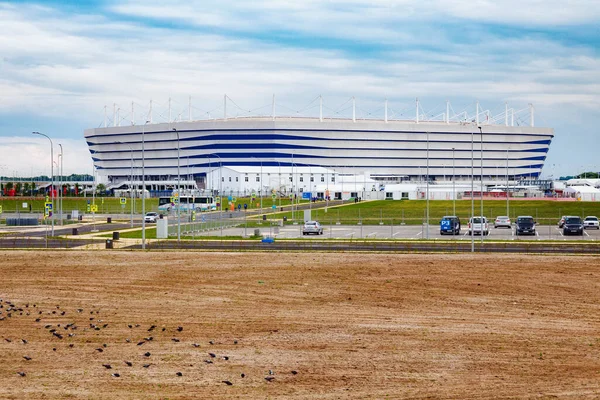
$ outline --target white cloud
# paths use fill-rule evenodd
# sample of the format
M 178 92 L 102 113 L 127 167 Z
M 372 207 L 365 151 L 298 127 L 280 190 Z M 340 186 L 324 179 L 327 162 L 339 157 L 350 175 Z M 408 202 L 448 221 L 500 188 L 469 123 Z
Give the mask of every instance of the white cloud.
M 412 116 L 415 96 L 422 99 L 424 105 L 434 107 L 448 98 L 471 108 L 476 98 L 487 104 L 536 102 L 539 114 L 553 114 L 563 106 L 574 104 L 590 111 L 600 107 L 600 59 L 593 48 L 569 46 L 543 36 L 505 37 L 484 31 L 472 33 L 468 40 L 456 40 L 457 32 L 444 29 L 443 22 L 482 22 L 546 27 L 598 22 L 600 10 L 590 0 L 567 5 L 562 1 L 495 2 L 480 0 L 475 2 L 445 1 L 424 2 L 381 0 L 289 1 L 228 2 L 184 1 L 167 4 L 157 1 L 125 1 L 110 7 L 114 14 L 67 14 L 52 8 L 21 4 L 17 6 L 0 4 L 0 113 L 7 116 L 26 113 L 42 118 L 57 117 L 93 127 L 101 125 L 105 104 L 111 118 L 113 101 L 121 108 L 121 118 L 127 123 L 132 100 L 139 120 L 150 99 L 154 99 L 155 119 L 166 118 L 166 99 L 173 97 L 173 117 L 187 114 L 187 95 L 193 96 L 194 116 L 222 115 L 222 95 L 227 92 L 242 109 L 230 104 L 229 115 L 241 115 L 270 103 L 271 93 L 276 93 L 279 112 L 300 110 L 317 95 L 323 94 L 328 112 L 333 112 L 352 95 L 356 96 L 362 112 L 381 110 L 384 96 L 390 99 L 390 107 Z M 10 154 L 10 147 L 1 147 L 0 160 L 19 161 Z M 60 136 L 82 137 L 82 132 L 68 132 Z M 161 22 L 153 26 L 144 21 L 144 16 Z M 86 146 L 81 140 L 82 155 L 89 160 Z M 0 136 L 10 134 L 0 128 Z
M 44 137 L 31 135 L 26 137 L 9 136 L 0 138 L 0 176 L 15 176 L 19 177 L 43 175 L 51 176 L 51 155 L 50 142 Z M 87 173 L 92 174 L 92 164 L 89 151 L 85 141 L 68 138 L 62 138 L 54 137 L 53 141 L 54 159 L 54 174 L 58 176 L 57 164 L 60 164 L 59 154 L 60 150 L 59 144 L 62 144 L 64 158 L 63 162 L 64 174 L 69 175 L 75 173 Z

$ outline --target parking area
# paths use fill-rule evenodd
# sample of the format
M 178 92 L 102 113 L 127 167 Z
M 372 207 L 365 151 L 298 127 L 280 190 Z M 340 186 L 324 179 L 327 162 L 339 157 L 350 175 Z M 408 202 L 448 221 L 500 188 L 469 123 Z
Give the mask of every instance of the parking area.
M 257 228 L 228 228 L 223 230 L 222 236 L 245 236 L 252 235 L 255 229 L 259 229 L 262 236 L 271 236 L 280 238 L 307 239 L 323 238 L 344 239 L 355 239 L 359 238 L 376 239 L 433 239 L 456 240 L 472 240 L 464 228 L 459 235 L 440 235 L 439 226 L 430 225 L 428 230 L 426 226 L 416 225 L 400 225 L 396 226 L 374 225 L 323 225 L 324 230 L 323 235 L 313 235 L 303 236 L 302 231 L 302 225 L 298 225 L 287 225 L 282 227 L 272 226 L 265 226 Z M 583 236 L 574 235 L 564 236 L 562 230 L 555 225 L 537 225 L 535 235 L 515 235 L 515 229 L 501 228 L 490 228 L 490 235 L 482 237 L 484 241 L 495 240 L 587 240 L 593 241 L 600 240 L 600 230 L 584 230 Z M 221 231 L 202 232 L 199 236 L 221 236 Z M 475 235 L 476 240 L 481 240 L 481 236 Z

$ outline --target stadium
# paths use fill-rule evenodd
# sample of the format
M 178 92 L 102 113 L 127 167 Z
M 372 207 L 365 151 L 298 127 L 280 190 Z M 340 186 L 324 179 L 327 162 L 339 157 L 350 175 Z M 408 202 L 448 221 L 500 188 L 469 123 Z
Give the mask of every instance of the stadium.
M 218 174 L 217 182 L 225 182 L 226 169 L 234 170 L 243 176 L 260 171 L 260 181 L 265 182 L 264 174 L 324 173 L 332 176 L 321 182 L 334 182 L 344 176 L 360 176 L 362 180 L 392 183 L 411 181 L 425 181 L 428 175 L 430 182 L 453 181 L 469 181 L 472 174 L 482 181 L 494 183 L 539 178 L 553 137 L 553 128 L 534 127 L 533 106 L 526 109 L 531 114 L 527 125 L 514 126 L 514 111 L 508 109 L 501 115 L 493 117 L 477 105 L 475 115 L 450 118 L 450 113 L 444 113 L 436 120 L 422 120 L 418 111 L 412 120 L 387 119 L 387 110 L 383 119 L 357 119 L 353 110 L 352 118 L 323 118 L 322 114 L 318 117 L 265 116 L 233 118 L 226 115 L 219 119 L 191 120 L 181 120 L 153 123 L 107 126 L 86 130 L 84 135 L 99 175 L 113 189 L 139 184 L 143 168 L 148 190 L 167 190 L 179 182 L 187 188 L 215 188 L 211 174 Z M 303 191 L 295 176 L 263 186 L 265 190 L 276 187 L 284 191 Z

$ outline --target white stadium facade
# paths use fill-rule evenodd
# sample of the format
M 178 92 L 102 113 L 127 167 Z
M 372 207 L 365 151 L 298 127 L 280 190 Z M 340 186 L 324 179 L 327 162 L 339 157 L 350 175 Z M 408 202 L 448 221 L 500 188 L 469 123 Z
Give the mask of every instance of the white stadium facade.
M 298 184 L 298 174 L 312 175 L 318 172 L 326 177 L 320 181 L 332 185 L 351 176 L 360 180 L 388 184 L 425 181 L 434 182 L 452 181 L 469 182 L 472 175 L 484 182 L 501 182 L 537 179 L 540 175 L 554 134 L 553 129 L 533 126 L 533 107 L 527 125 L 515 126 L 513 115 L 510 124 L 508 109 L 501 121 L 477 110 L 475 116 L 452 121 L 446 114 L 439 120 L 419 120 L 419 114 L 412 120 L 394 120 L 382 119 L 303 117 L 248 117 L 164 122 L 107 126 L 85 130 L 84 135 L 98 173 L 110 189 L 140 185 L 142 170 L 148 191 L 172 190 L 178 183 L 188 188 L 208 189 L 235 192 L 279 190 L 283 192 L 310 191 L 315 189 Z M 265 174 L 280 174 L 276 181 L 266 179 Z M 256 179 L 240 178 L 249 174 L 261 174 Z M 240 185 L 229 185 L 233 173 Z M 291 177 L 281 179 L 282 173 Z M 219 184 L 214 183 L 216 173 Z

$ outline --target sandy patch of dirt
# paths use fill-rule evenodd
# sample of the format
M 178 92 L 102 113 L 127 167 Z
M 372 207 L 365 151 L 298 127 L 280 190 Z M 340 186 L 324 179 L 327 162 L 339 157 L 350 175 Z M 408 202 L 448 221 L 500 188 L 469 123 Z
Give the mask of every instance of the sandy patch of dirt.
M 600 257 L 572 257 L 509 255 L 437 255 L 260 253 L 12 251 L 0 253 L 0 319 L 0 399 L 85 398 L 327 398 L 596 398 L 600 397 Z

